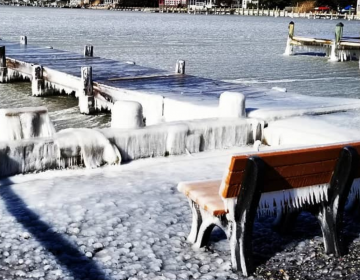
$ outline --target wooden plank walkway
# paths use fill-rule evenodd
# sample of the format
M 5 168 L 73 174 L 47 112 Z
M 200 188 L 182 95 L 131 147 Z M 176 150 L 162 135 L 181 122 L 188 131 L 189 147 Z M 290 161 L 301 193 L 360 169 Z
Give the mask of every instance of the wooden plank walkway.
M 141 102 L 148 125 L 163 121 L 173 121 L 197 118 L 218 118 L 218 101 L 221 94 L 226 91 L 233 91 L 243 93 L 246 97 L 247 113 L 249 117 L 261 118 L 268 121 L 291 116 L 310 114 L 319 114 L 356 109 L 360 109 L 360 100 L 340 98 L 312 97 L 297 94 L 247 86 L 240 84 L 231 83 L 155 69 L 104 58 L 87 56 L 80 54 L 49 48 L 45 48 L 0 40 L 0 82 L 11 82 L 27 80 L 32 81 L 32 90 L 34 96 L 64 93 L 68 94 L 75 93 L 79 100 L 80 111 L 84 113 L 91 113 L 97 110 L 111 109 L 113 103 L 119 100 L 132 100 Z M 5 64 L 1 59 L 1 50 L 5 46 L 6 58 Z

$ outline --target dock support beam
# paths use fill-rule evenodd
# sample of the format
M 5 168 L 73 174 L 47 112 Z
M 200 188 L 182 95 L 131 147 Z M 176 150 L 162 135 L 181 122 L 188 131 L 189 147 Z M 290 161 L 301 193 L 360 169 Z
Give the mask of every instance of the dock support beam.
M 288 28 L 289 29 L 287 43 L 286 48 L 284 54 L 288 56 L 293 54 L 293 46 L 291 44 L 292 39 L 293 41 L 294 31 L 294 23 L 295 22 L 291 21 Z
M 6 53 L 5 46 L 0 46 L 0 83 L 4 83 L 7 82 L 7 75 L 6 58 Z
M 27 36 L 20 36 L 20 44 L 25 45 L 27 45 Z
M 93 57 L 93 46 L 91 45 L 86 45 L 84 48 L 84 56 L 89 57 Z
M 78 92 L 79 104 L 80 112 L 84 114 L 90 114 L 94 112 L 95 108 L 95 103 L 93 91 L 92 71 L 92 67 L 82 67 L 81 70 L 81 82 L 80 87 Z
M 185 74 L 185 61 L 183 60 L 178 60 L 176 64 L 175 71 L 176 74 Z
M 43 71 L 43 67 L 40 65 L 34 65 L 32 69 L 32 82 L 31 80 L 32 86 L 32 96 L 40 96 L 44 95 L 44 88 Z
M 339 60 L 338 47 L 340 42 L 343 35 L 343 29 L 344 25 L 341 22 L 336 25 L 335 34 L 335 39 L 331 47 L 330 61 L 333 61 L 338 62 Z

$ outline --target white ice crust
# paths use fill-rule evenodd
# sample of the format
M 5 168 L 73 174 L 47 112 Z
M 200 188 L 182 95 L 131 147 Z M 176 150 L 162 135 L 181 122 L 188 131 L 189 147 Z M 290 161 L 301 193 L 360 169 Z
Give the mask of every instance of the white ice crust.
M 134 101 L 117 101 L 112 108 L 111 121 L 111 127 L 114 128 L 130 129 L 143 127 L 144 125 L 143 109 L 141 103 Z
M 220 95 L 219 106 L 219 117 L 242 118 L 246 117 L 245 97 L 242 93 L 234 92 L 225 92 Z
M 121 155 L 117 148 L 112 144 L 109 141 L 102 133 L 96 130 L 88 129 L 82 128 L 84 129 L 66 129 L 59 132 L 55 135 L 54 142 L 58 147 L 58 157 L 60 167 L 64 167 L 74 165 L 79 165 L 79 163 L 84 162 L 84 165 L 88 168 L 93 168 L 98 167 L 104 164 L 119 164 L 121 161 Z
M 25 107 L 27 108 L 0 109 L 0 126 L 1 130 L 0 137 L 0 141 L 19 140 L 24 139 L 28 139 L 36 137 L 50 137 L 55 134 L 55 129 L 49 117 L 47 109 L 44 107 Z

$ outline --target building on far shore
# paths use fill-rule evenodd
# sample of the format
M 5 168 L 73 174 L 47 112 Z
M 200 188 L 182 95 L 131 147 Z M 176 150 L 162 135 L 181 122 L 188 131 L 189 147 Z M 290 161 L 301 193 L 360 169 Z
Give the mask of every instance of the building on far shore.
M 357 0 L 356 14 L 359 16 L 360 16 L 360 0 Z
M 260 0 L 242 0 L 242 8 L 246 9 L 247 7 L 248 9 L 249 4 L 254 5 L 258 5 L 259 1 Z
M 159 7 L 186 7 L 187 5 L 187 0 L 159 0 Z

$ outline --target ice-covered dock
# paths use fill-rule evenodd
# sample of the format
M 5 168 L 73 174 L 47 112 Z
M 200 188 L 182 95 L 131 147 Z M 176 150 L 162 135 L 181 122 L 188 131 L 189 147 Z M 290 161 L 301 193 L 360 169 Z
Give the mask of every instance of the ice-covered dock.
M 34 96 L 57 94 L 75 94 L 79 99 L 80 110 L 84 113 L 91 113 L 97 110 L 110 110 L 115 102 L 119 100 L 130 100 L 140 102 L 143 108 L 147 126 L 161 122 L 208 118 L 215 118 L 219 116 L 219 96 L 226 91 L 240 92 L 246 96 L 247 117 L 261 118 L 266 121 L 307 114 L 320 114 L 360 108 L 360 101 L 348 99 L 304 96 L 292 93 L 253 87 L 203 78 L 185 74 L 185 61 L 178 61 L 175 73 L 136 65 L 135 63 L 123 62 L 93 56 L 93 46 L 85 46 L 84 54 L 80 54 L 27 44 L 27 38 L 22 36 L 19 43 L 0 40 L 0 82 L 13 82 L 21 80 L 28 80 L 32 82 L 32 92 Z
M 360 50 L 360 38 L 358 35 L 354 36 L 343 36 L 344 24 L 340 22 L 336 25 L 335 32 L 335 37 L 323 36 L 319 37 L 315 36 L 294 36 L 294 29 L 295 25 L 294 22 L 290 22 L 289 27 L 289 31 L 286 49 L 284 55 L 290 55 L 295 54 L 295 48 L 300 48 L 305 50 L 311 53 L 315 52 L 319 52 L 324 53 L 326 57 L 328 57 L 330 61 L 340 61 L 359 60 Z

